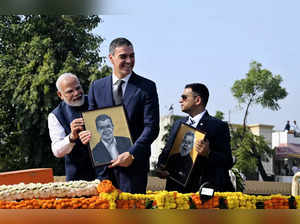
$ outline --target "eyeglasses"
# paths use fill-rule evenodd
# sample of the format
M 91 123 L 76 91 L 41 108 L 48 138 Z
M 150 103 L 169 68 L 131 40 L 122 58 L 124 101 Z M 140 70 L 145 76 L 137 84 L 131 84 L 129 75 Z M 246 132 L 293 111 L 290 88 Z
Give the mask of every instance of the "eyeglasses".
M 181 96 L 182 100 L 186 100 L 189 96 L 191 96 L 195 98 L 196 97 L 200 95 L 186 95 L 182 94 Z

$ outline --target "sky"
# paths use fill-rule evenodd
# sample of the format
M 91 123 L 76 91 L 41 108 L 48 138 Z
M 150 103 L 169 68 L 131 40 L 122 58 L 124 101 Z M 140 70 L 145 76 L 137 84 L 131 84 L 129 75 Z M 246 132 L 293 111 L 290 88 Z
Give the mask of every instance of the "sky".
M 254 60 L 260 62 L 263 68 L 270 70 L 274 75 L 280 75 L 284 81 L 280 84 L 288 91 L 288 96 L 278 102 L 281 108 L 278 112 L 258 106 L 252 106 L 247 120 L 248 124 L 261 124 L 274 125 L 274 130 L 283 130 L 286 120 L 296 120 L 300 122 L 299 104 L 300 66 L 300 31 L 299 27 L 300 15 L 299 11 L 300 1 L 277 1 L 267 0 L 235 1 L 231 0 L 223 1 L 213 0 L 209 1 L 189 0 L 182 1 L 168 0 L 161 1 L 155 0 L 150 1 L 128 0 L 114 0 L 110 12 L 99 16 L 104 20 L 93 32 L 105 39 L 100 48 L 102 56 L 107 56 L 109 43 L 116 37 L 126 37 L 133 43 L 136 59 L 134 70 L 136 73 L 152 80 L 156 83 L 159 99 L 161 116 L 167 115 L 169 106 L 174 104 L 174 114 L 185 115 L 181 112 L 179 101 L 185 85 L 189 83 L 198 82 L 204 83 L 209 89 L 210 97 L 207 107 L 208 112 L 214 116 L 217 110 L 224 112 L 225 120 L 234 123 L 242 123 L 245 110 L 245 104 L 242 110 L 230 91 L 235 81 L 244 78 L 249 70 L 249 64 Z M 107 59 L 107 64 L 111 66 Z

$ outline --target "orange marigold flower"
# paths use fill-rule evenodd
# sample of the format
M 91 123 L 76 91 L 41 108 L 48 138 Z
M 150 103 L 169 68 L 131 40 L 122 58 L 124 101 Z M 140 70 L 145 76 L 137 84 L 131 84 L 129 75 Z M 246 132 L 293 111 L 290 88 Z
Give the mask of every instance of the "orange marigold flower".
M 98 184 L 97 189 L 99 193 L 110 193 L 116 189 L 112 184 L 113 183 L 109 180 L 104 180 L 102 181 Z

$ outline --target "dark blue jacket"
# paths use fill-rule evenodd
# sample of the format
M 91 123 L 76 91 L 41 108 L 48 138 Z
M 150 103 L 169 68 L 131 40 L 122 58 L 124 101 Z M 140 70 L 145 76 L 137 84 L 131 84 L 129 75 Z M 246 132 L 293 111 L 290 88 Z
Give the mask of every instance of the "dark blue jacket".
M 97 167 L 98 163 L 99 165 L 104 164 L 104 163 L 109 164 L 112 159 L 112 158 L 109 152 L 102 141 L 99 141 L 96 146 L 92 149 L 92 153 L 94 161 Z M 119 154 L 128 151 L 128 150 L 132 144 L 129 138 L 121 136 L 115 136 L 116 144 L 116 148 Z
M 118 168 L 119 172 L 118 174 L 120 181 L 120 190 L 135 193 L 145 193 L 147 182 L 147 173 L 149 169 L 149 159 L 151 152 L 151 145 L 158 135 L 159 131 L 159 108 L 158 97 L 155 83 L 134 73 L 133 72 L 127 84 L 127 86 L 123 98 L 123 103 L 133 144 L 130 148 L 129 151 L 135 158 L 131 166 L 126 168 Z M 94 81 L 90 87 L 88 96 L 89 100 L 89 110 L 114 106 L 112 90 L 112 76 L 107 76 L 107 77 Z M 105 173 L 105 169 L 104 167 L 103 178 Z
M 203 183 L 208 182 L 215 187 L 215 191 L 234 191 L 233 187 L 231 183 L 228 171 L 233 167 L 232 153 L 230 143 L 230 134 L 228 124 L 216 118 L 211 116 L 206 112 L 199 122 L 196 128 L 197 129 L 206 133 L 206 139 L 208 139 L 211 152 L 210 153 L 208 158 L 198 156 L 195 163 L 187 185 L 183 187 L 170 179 L 167 179 L 166 190 L 177 190 L 181 192 L 196 192 Z M 173 126 L 166 146 L 161 154 L 159 155 L 158 166 L 161 166 L 166 164 L 169 153 L 174 142 L 178 131 L 182 123 L 186 123 L 188 117 L 176 121 Z

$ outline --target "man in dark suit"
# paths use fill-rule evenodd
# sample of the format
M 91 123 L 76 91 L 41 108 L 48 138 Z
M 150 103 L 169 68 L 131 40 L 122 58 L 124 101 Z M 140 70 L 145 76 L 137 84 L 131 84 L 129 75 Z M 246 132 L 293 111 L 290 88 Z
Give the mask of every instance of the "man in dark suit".
M 145 193 L 146 190 L 149 167 L 149 159 L 151 152 L 151 143 L 157 138 L 159 131 L 159 108 L 158 97 L 155 83 L 134 73 L 133 70 L 135 59 L 133 46 L 130 41 L 124 38 L 117 38 L 111 42 L 109 49 L 109 58 L 113 66 L 113 75 L 94 81 L 90 87 L 88 96 L 89 100 L 89 109 L 95 109 L 117 105 L 121 102 L 124 106 L 133 143 L 128 152 L 120 154 L 117 159 L 113 160 L 111 165 L 98 172 L 99 179 L 107 178 L 108 174 L 113 174 L 115 181 L 113 183 L 123 191 L 134 193 Z M 87 143 L 91 137 L 90 133 L 84 132 L 80 136 L 82 143 Z
M 190 155 L 191 150 L 193 149 L 194 141 L 194 133 L 190 131 L 189 131 L 185 133 L 185 134 L 179 148 L 179 152 L 173 154 L 169 156 L 167 164 L 166 169 L 169 173 L 169 178 L 173 178 L 173 180 L 177 181 L 183 185 L 185 184 L 187 180 L 193 164 L 193 161 Z
M 111 160 L 116 159 L 117 159 L 118 155 L 123 153 L 129 150 L 130 146 L 132 145 L 130 139 L 126 137 L 118 136 L 114 136 L 114 126 L 110 116 L 104 114 L 98 115 L 95 121 L 97 130 L 99 133 L 101 137 L 101 139 L 93 149 L 92 151 L 94 162 L 95 160 L 95 165 L 106 163 L 110 163 Z
M 180 192 L 197 192 L 202 184 L 209 183 L 217 191 L 235 191 L 229 177 L 229 170 L 233 165 L 232 154 L 230 144 L 230 136 L 228 124 L 220 120 L 209 115 L 205 108 L 209 97 L 209 91 L 205 85 L 198 83 L 194 83 L 192 84 L 186 85 L 180 101 L 182 111 L 188 114 L 189 116 L 175 122 L 172 128 L 168 142 L 162 153 L 159 156 L 157 173 L 162 177 L 166 177 L 168 173 L 164 171 L 168 156 L 169 153 L 175 139 L 177 131 L 182 123 L 186 123 L 201 131 L 205 132 L 206 134 L 205 140 L 200 140 L 195 142 L 195 148 L 198 153 L 188 184 L 184 187 L 175 182 L 171 179 L 167 177 L 166 190 L 176 190 Z

